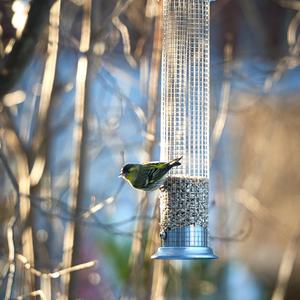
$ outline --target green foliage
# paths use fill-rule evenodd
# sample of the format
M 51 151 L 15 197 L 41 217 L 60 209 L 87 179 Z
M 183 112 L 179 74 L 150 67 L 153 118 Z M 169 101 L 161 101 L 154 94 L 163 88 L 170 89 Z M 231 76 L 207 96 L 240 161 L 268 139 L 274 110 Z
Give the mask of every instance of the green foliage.
M 121 281 L 121 283 L 125 283 L 128 278 L 130 273 L 130 269 L 128 264 L 130 249 L 130 244 L 129 242 L 125 242 L 121 245 L 117 241 L 114 236 L 110 238 L 108 238 L 102 242 L 100 246 L 102 251 L 104 255 L 109 261 L 115 273 L 117 279 Z

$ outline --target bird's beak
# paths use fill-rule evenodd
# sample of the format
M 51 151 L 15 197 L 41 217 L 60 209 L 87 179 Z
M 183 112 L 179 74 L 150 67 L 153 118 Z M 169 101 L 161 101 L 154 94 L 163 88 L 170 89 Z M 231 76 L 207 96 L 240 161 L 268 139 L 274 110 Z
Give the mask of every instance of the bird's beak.
M 124 177 L 124 174 L 121 172 L 118 177 L 120 178 Z

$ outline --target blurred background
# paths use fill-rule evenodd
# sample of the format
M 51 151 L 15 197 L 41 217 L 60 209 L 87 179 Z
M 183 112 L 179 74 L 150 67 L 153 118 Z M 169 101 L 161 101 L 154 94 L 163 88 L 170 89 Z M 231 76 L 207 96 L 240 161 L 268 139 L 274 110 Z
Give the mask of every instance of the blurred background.
M 300 262 L 299 258 L 300 234 L 300 101 L 300 0 L 220 0 L 211 3 L 211 118 L 210 227 L 211 245 L 220 259 L 212 261 L 154 261 L 149 258 L 160 244 L 157 193 L 145 194 L 134 190 L 117 178 L 123 162 L 159 160 L 160 110 L 161 21 L 162 1 L 150 0 L 0 0 L 0 284 L 0 299 L 198 299 L 213 300 L 300 299 Z

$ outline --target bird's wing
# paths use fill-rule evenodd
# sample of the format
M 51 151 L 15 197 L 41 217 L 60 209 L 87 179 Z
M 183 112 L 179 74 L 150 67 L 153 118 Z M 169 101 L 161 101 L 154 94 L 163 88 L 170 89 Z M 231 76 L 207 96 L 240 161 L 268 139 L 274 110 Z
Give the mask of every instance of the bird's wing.
M 147 184 L 150 183 L 150 184 L 160 179 L 167 173 L 169 169 L 168 168 L 167 163 L 148 163 L 144 165 L 145 170 L 147 174 Z
M 164 169 L 167 165 L 169 163 L 161 162 L 146 162 L 148 163 L 144 163 L 143 166 L 151 168 L 162 169 Z

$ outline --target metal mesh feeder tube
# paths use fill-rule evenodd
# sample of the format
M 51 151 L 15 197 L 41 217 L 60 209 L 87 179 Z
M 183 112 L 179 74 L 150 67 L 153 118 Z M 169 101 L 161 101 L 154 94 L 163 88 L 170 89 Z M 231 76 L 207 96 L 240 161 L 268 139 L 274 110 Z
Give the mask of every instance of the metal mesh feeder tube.
M 208 245 L 208 211 L 209 189 L 209 4 L 210 0 L 163 0 L 163 33 L 162 56 L 162 80 L 161 85 L 162 89 L 161 110 L 161 161 L 168 161 L 182 156 L 181 166 L 172 169 L 160 194 L 160 228 L 161 246 L 152 257 L 156 259 L 189 259 L 216 258 L 212 250 Z
M 164 190 L 160 192 L 160 222 L 161 230 L 160 234 L 161 240 L 161 246 L 158 251 L 151 257 L 157 259 L 179 259 L 183 260 L 196 259 L 212 259 L 216 258 L 212 250 L 208 245 L 208 197 L 209 193 L 208 188 L 208 180 L 203 178 L 170 176 L 165 183 Z

